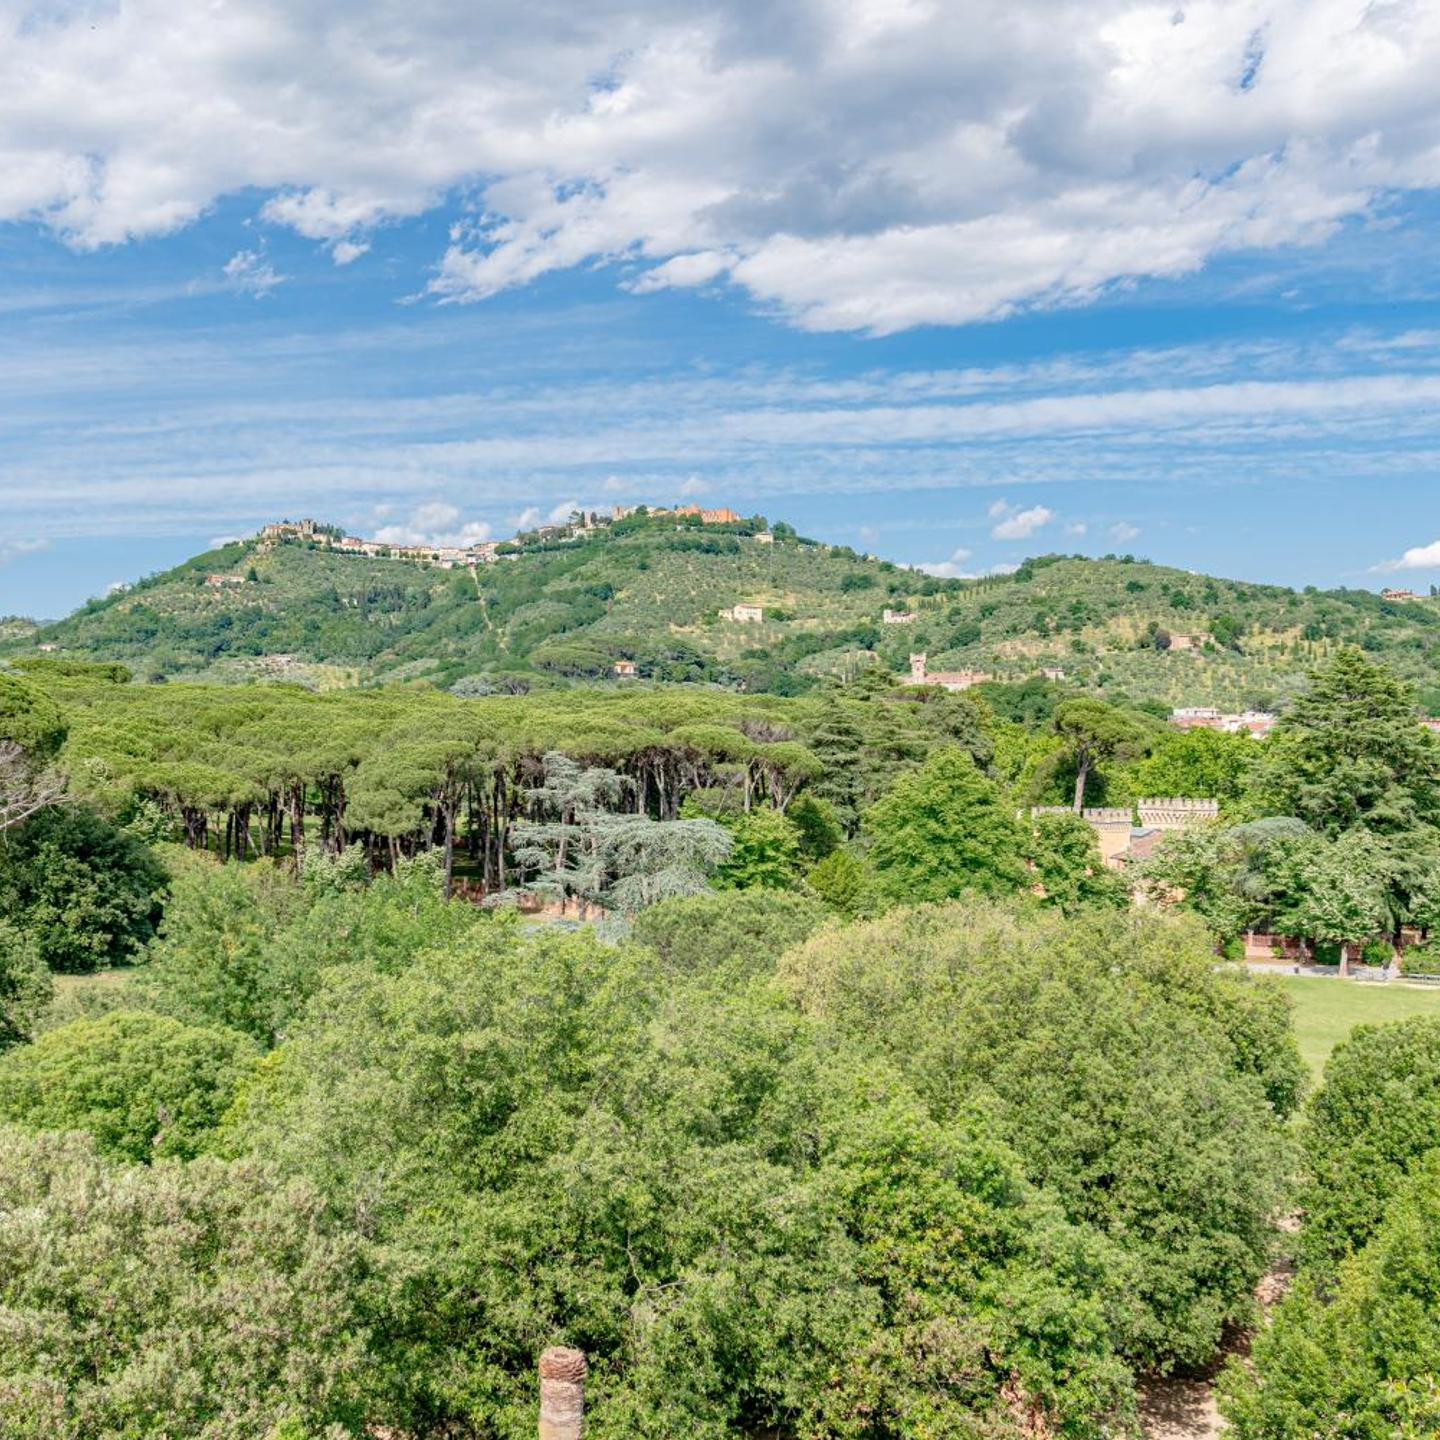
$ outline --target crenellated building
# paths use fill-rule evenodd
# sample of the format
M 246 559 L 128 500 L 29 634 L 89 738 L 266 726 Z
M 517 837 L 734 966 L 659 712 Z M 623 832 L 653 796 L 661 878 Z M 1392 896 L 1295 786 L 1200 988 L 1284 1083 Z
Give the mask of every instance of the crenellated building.
M 926 665 L 927 657 L 924 652 L 910 654 L 910 684 L 937 686 L 953 692 L 963 691 L 993 679 L 991 672 L 972 670 L 949 672 L 929 672 Z

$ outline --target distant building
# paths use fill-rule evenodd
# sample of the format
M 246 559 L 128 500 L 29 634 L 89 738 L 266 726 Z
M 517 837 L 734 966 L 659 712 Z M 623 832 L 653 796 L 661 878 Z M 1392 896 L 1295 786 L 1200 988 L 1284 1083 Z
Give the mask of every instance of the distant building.
M 929 672 L 926 667 L 927 655 L 923 652 L 910 654 L 910 684 L 937 686 L 953 692 L 964 691 L 976 685 L 987 682 L 993 678 L 992 673 L 976 670 L 968 670 L 952 672 Z
M 243 577 L 212 573 L 205 576 L 205 585 L 212 588 L 222 588 L 238 586 L 242 586 L 246 583 Z
M 743 623 L 762 623 L 764 619 L 763 606 L 745 603 L 738 603 L 733 606 L 719 612 L 722 619 Z
M 1142 798 L 1136 803 L 1141 828 L 1165 831 L 1187 829 L 1199 824 L 1211 822 L 1218 818 L 1219 805 L 1216 799 L 1165 798 Z
M 886 607 L 882 613 L 882 623 L 887 625 L 910 624 L 915 623 L 918 619 L 918 612 L 908 611 L 899 611 Z
M 1222 729 L 1230 733 L 1246 733 L 1257 739 L 1266 737 L 1279 721 L 1279 716 L 1271 712 L 1255 711 L 1247 711 L 1240 714 L 1228 714 L 1222 717 Z
M 1171 723 L 1182 729 L 1206 728 L 1220 730 L 1223 726 L 1223 716 L 1221 710 L 1211 707 L 1186 707 L 1172 710 Z
M 1148 858 L 1164 834 L 1212 822 L 1218 817 L 1219 803 L 1212 799 L 1148 798 L 1139 800 L 1135 812 L 1125 807 L 1091 807 L 1079 813 L 1095 832 L 1103 864 L 1112 869 L 1122 869 L 1127 863 Z M 1048 806 L 1032 809 L 1031 815 L 1073 813 L 1067 806 Z
M 261 538 L 271 540 L 289 538 L 298 538 L 305 539 L 314 538 L 320 528 L 319 523 L 311 517 L 294 522 L 286 521 L 270 523 L 262 527 Z
M 1213 632 L 1170 632 L 1170 651 L 1190 651 L 1202 649 L 1206 646 L 1214 643 Z
M 677 506 L 672 513 L 678 516 L 698 516 L 704 524 L 731 524 L 740 522 L 742 518 L 737 512 L 727 508 L 706 509 L 695 505 Z
M 774 541 L 774 534 L 770 531 L 762 531 L 756 533 L 753 538 L 756 543 L 764 545 L 773 545 Z
M 1434 717 L 1424 717 L 1421 721 L 1422 726 L 1435 733 L 1440 733 L 1440 718 Z
M 1040 673 L 1045 680 L 1059 683 L 1064 682 L 1067 678 L 1067 673 L 1063 668 L 1057 667 L 1043 667 Z
M 634 678 L 637 673 L 636 662 L 626 659 L 622 659 L 614 662 L 612 669 L 613 674 L 619 678 Z
M 1410 589 L 1387 588 L 1381 592 L 1381 598 L 1386 601 L 1399 602 L 1419 601 L 1422 597 Z

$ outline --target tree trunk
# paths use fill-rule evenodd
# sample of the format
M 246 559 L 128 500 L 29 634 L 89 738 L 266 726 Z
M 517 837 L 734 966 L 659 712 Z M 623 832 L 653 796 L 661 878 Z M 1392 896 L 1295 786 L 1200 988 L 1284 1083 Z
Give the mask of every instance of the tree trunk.
M 1073 809 L 1076 814 L 1083 813 L 1085 792 L 1090 768 L 1090 760 L 1082 758 L 1078 765 L 1073 804 Z

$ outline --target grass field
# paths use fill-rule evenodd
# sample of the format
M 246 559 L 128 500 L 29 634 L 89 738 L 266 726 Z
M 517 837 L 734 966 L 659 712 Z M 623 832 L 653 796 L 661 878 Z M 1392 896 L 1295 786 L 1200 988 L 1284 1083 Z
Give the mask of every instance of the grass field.
M 1391 984 L 1386 986 L 1324 978 L 1281 976 L 1277 980 L 1293 998 L 1295 1026 L 1301 1053 L 1317 1080 L 1332 1049 L 1346 1038 L 1355 1025 L 1403 1019 L 1420 1013 L 1440 1017 L 1440 990 Z

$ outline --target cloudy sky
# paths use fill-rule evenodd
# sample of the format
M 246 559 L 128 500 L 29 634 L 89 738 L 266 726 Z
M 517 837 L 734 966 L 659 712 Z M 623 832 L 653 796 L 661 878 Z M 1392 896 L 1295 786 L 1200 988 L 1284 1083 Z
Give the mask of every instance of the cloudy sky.
M 692 496 L 792 520 L 807 532 L 952 574 L 982 573 L 1040 551 L 1128 551 L 1222 573 L 1314 584 L 1440 583 L 1440 6 L 1433 0 L 1075 0 L 523 0 L 45 0 L 0 0 L 0 610 L 45 615 L 274 517 L 310 513 L 368 534 L 483 537 L 559 507 Z

